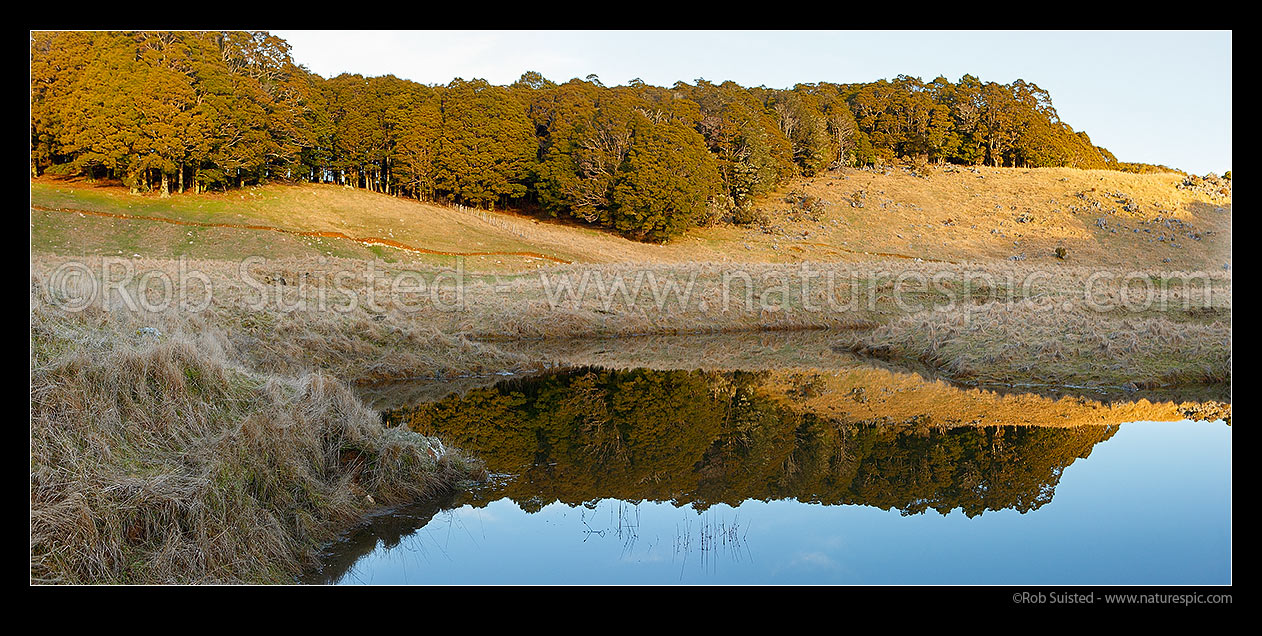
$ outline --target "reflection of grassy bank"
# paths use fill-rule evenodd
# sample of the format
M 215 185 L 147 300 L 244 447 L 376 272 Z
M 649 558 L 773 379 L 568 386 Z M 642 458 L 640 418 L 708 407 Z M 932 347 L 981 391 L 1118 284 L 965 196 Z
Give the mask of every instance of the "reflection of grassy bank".
M 481 469 L 430 438 L 381 426 L 376 414 L 362 406 L 342 382 L 322 372 L 288 376 L 256 371 L 237 363 L 233 344 L 213 333 L 154 336 L 137 332 L 134 324 L 97 310 L 68 316 L 37 301 L 33 293 L 31 327 L 31 580 L 64 583 L 286 582 L 311 565 L 319 545 L 333 538 L 337 530 L 379 505 L 431 496 Z
M 882 369 L 867 368 L 824 372 L 774 371 L 768 373 L 760 390 L 791 408 L 825 417 L 850 421 L 914 421 L 930 423 L 937 427 L 1000 426 L 1072 427 L 1114 425 L 1137 421 L 1160 421 L 1230 419 L 1232 405 L 1208 399 L 1189 401 L 1138 397 L 1131 400 L 1106 400 L 1105 396 L 1065 395 L 1054 397 L 1024 392 L 1003 393 L 987 389 L 965 388 L 941 381 L 927 381 L 918 375 Z
M 617 338 L 531 340 L 495 343 L 503 351 L 556 366 L 592 366 L 621 369 L 792 370 L 836 376 L 838 371 L 851 371 L 871 382 L 870 374 L 882 369 L 904 376 L 913 384 L 940 381 L 964 388 L 980 388 L 1012 396 L 1049 397 L 1077 396 L 1104 403 L 1167 402 L 1230 402 L 1230 382 L 1183 384 L 1164 386 L 1130 386 L 1099 384 L 1068 385 L 1049 382 L 1019 382 L 998 383 L 947 371 L 912 358 L 889 356 L 889 363 L 873 355 L 862 355 L 836 343 L 840 341 L 862 342 L 874 333 L 861 330 L 809 330 L 718 334 L 645 336 Z M 374 391 L 385 403 L 404 404 L 407 394 L 419 394 L 437 387 L 430 382 L 392 384 L 388 395 L 383 391 Z M 1198 331 L 1197 325 L 1184 325 L 1189 332 Z M 483 379 L 481 385 L 496 381 L 493 377 Z M 1085 360 L 1085 369 L 1099 360 Z

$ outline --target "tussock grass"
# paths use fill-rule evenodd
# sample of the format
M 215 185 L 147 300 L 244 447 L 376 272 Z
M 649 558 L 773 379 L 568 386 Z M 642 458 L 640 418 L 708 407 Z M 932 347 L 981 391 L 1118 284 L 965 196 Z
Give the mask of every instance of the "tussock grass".
M 133 329 L 152 325 L 161 331 L 209 334 L 230 345 L 232 359 L 259 372 L 289 374 L 322 369 L 348 382 L 375 382 L 413 378 L 451 377 L 537 370 L 541 361 L 499 343 L 516 340 L 621 337 L 640 335 L 755 332 L 827 329 L 839 332 L 845 347 L 872 355 L 919 360 L 961 379 L 1010 383 L 1050 381 L 1150 385 L 1219 379 L 1230 354 L 1231 272 L 1219 270 L 1191 280 L 1161 269 L 1126 272 L 1062 264 L 1034 271 L 1022 264 L 814 263 L 811 287 L 802 286 L 800 265 L 700 263 L 685 265 L 560 266 L 514 276 L 465 274 L 461 302 L 451 287 L 438 286 L 438 295 L 397 295 L 390 288 L 402 275 L 432 284 L 452 271 L 349 259 L 267 260 L 250 269 L 254 285 L 269 281 L 261 292 L 243 279 L 236 263 L 187 260 L 182 267 L 204 273 L 213 284 L 212 302 L 202 312 L 189 314 L 174 306 L 158 312 L 127 310 L 115 294 L 107 313 L 126 318 Z M 65 301 L 41 286 L 68 259 L 40 255 L 32 258 L 32 288 L 51 304 Z M 179 261 L 133 258 L 135 272 L 160 272 L 178 280 Z M 621 294 L 595 292 L 598 280 L 632 287 L 644 280 L 633 303 Z M 586 294 L 560 292 L 562 280 L 574 291 L 588 278 Z M 736 278 L 725 284 L 724 274 L 739 271 L 752 285 Z M 84 259 L 90 271 L 102 270 L 100 259 Z M 261 293 L 268 298 L 260 307 L 249 306 Z M 1110 311 L 1087 309 L 1087 298 Z M 353 304 L 337 297 L 343 292 L 360 300 Z M 136 299 L 142 292 L 133 285 L 125 289 Z M 1127 309 L 1129 301 L 1150 299 Z
M 434 496 L 480 470 L 479 465 L 435 440 L 406 431 L 383 428 L 378 415 L 364 406 L 339 379 L 320 371 L 289 376 L 256 371 L 237 362 L 233 344 L 218 334 L 183 330 L 156 336 L 139 333 L 130 317 L 99 309 L 71 314 L 49 305 L 33 287 L 31 298 L 31 579 L 39 583 L 139 583 L 288 582 L 314 563 L 317 549 L 370 509 Z
M 1210 322 L 1177 321 L 1164 316 L 1142 317 L 1119 317 L 1086 309 L 1079 303 L 1046 303 L 1031 299 L 1012 303 L 989 303 L 976 307 L 929 311 L 901 317 L 868 332 L 843 335 L 840 345 L 850 350 L 887 359 L 914 359 L 942 370 L 957 380 L 1001 384 L 1109 385 L 1148 388 L 1182 384 L 1230 382 L 1231 376 L 1231 339 L 1230 316 Z
M 350 382 L 368 382 L 417 377 L 431 377 L 525 368 L 525 360 L 457 334 L 443 333 L 436 318 L 444 312 L 416 312 L 401 304 L 376 308 L 362 302 L 354 311 L 340 312 L 330 306 L 342 304 L 334 299 L 323 311 L 317 303 L 319 284 L 332 288 L 330 261 L 312 258 L 274 260 L 252 272 L 260 279 L 286 279 L 286 284 L 268 284 L 269 302 L 257 308 L 250 304 L 258 293 L 240 273 L 237 263 L 221 261 L 185 261 L 183 267 L 206 275 L 211 284 L 210 302 L 199 311 L 187 311 L 176 302 L 150 309 L 140 303 L 142 292 L 137 281 L 145 272 L 162 274 L 178 282 L 181 262 L 167 259 L 131 259 L 132 283 L 124 287 L 130 306 L 121 292 L 102 294 L 104 300 L 79 313 L 76 319 L 89 326 L 88 333 L 112 323 L 124 331 L 155 327 L 162 334 L 184 333 L 201 334 L 209 346 L 219 347 L 230 360 L 258 372 L 295 375 L 318 369 Z M 31 299 L 50 310 L 69 306 L 66 290 L 46 287 L 57 267 L 72 260 L 99 274 L 106 266 L 101 258 L 71 259 L 33 255 L 31 263 Z M 349 284 L 352 292 L 366 296 L 361 261 L 335 259 L 331 262 L 347 264 L 358 279 Z M 187 297 L 195 305 L 205 299 L 202 283 L 191 281 Z M 389 281 L 380 282 L 376 291 L 383 299 L 389 296 Z M 314 272 L 327 276 L 319 282 L 306 275 Z M 173 298 L 182 292 L 177 283 L 172 288 Z M 299 305 L 305 298 L 311 305 Z M 155 304 L 156 296 L 147 296 Z

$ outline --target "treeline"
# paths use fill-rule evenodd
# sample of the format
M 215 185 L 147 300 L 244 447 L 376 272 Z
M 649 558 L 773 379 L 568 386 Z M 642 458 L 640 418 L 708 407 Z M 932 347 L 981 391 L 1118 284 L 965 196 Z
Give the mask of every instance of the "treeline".
M 791 89 L 745 88 L 734 83 L 680 82 L 668 89 L 633 80 L 624 86 L 606 87 L 594 76 L 558 85 L 531 71 L 509 86 L 457 79 L 444 86 L 429 86 L 391 76 L 368 77 L 346 74 L 327 80 L 294 63 L 284 40 L 263 32 L 32 32 L 31 91 L 32 172 L 120 179 L 136 192 L 210 191 L 282 179 L 335 183 L 401 196 L 484 207 L 527 206 L 607 227 L 637 239 L 660 241 L 749 208 L 751 199 L 798 175 L 812 175 L 835 167 L 877 165 L 906 160 L 994 166 L 1144 169 L 1118 160 L 1058 119 L 1047 92 L 1030 82 L 999 84 L 967 76 L 954 83 L 940 77 L 928 83 L 906 76 L 862 84 L 802 84 Z

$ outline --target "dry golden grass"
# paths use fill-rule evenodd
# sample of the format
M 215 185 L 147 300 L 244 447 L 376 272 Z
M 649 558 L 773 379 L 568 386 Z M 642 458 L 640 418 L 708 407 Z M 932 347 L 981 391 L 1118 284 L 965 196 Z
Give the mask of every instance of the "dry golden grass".
M 335 185 L 269 185 L 224 193 L 184 194 L 165 199 L 130 194 L 123 188 L 96 188 L 84 182 L 46 178 L 32 180 L 32 203 L 44 208 L 85 210 L 187 221 L 263 225 L 297 231 L 334 232 L 393 240 L 412 246 L 448 252 L 534 252 L 569 261 L 596 262 L 655 262 L 686 259 L 679 246 L 664 247 L 636 242 L 594 229 L 531 218 L 507 212 L 492 212 L 419 202 Z M 116 254 L 166 257 L 182 255 L 231 259 L 256 254 L 273 254 L 262 247 L 276 242 L 285 256 L 379 257 L 435 264 L 451 263 L 451 258 L 416 256 L 388 248 L 370 250 L 341 239 L 302 239 L 275 233 L 226 228 L 193 229 L 141 220 L 105 219 L 33 209 L 33 226 L 38 250 L 64 254 Z M 507 255 L 470 257 L 469 267 L 488 270 L 522 270 L 547 264 L 540 259 Z M 157 240 L 146 245 L 135 236 L 152 233 Z
M 164 332 L 214 332 L 233 344 L 243 365 L 269 373 L 297 373 L 311 369 L 326 370 L 347 381 L 366 382 L 418 377 L 449 377 L 538 368 L 538 361 L 491 344 L 497 341 L 615 337 L 640 335 L 831 329 L 851 348 L 882 356 L 918 360 L 964 380 L 1007 383 L 1158 385 L 1182 381 L 1223 381 L 1229 377 L 1231 272 L 1219 271 L 1188 281 L 1173 272 L 1149 271 L 1122 273 L 1062 264 L 1041 271 L 1010 262 L 982 267 L 932 263 L 813 264 L 809 286 L 803 283 L 801 265 L 699 263 L 688 266 L 563 266 L 516 276 L 464 275 L 457 294 L 456 272 L 346 259 L 279 259 L 250 265 L 247 279 L 233 262 L 142 259 L 130 261 L 134 281 L 153 271 L 177 280 L 181 268 L 206 274 L 214 290 L 206 310 L 189 314 L 174 306 L 155 312 L 127 310 L 115 294 L 111 307 L 138 327 L 153 326 Z M 68 259 L 33 257 L 32 290 L 46 284 Z M 398 281 L 428 282 L 427 294 L 395 293 Z M 50 303 L 66 303 L 55 289 L 40 289 Z M 609 292 L 617 282 L 633 290 L 639 280 L 639 294 Z M 1144 290 L 1149 301 L 1127 308 L 1122 301 L 1144 299 L 1136 290 Z M 102 272 L 105 261 L 86 259 L 88 269 Z M 1106 312 L 1087 308 L 1087 298 L 1113 309 Z M 136 283 L 125 289 L 139 299 Z
M 923 312 L 897 319 L 869 332 L 842 336 L 842 345 L 860 353 L 893 360 L 912 358 L 948 373 L 953 379 L 988 384 L 1104 385 L 1143 388 L 1189 384 L 1231 382 L 1231 332 L 1229 318 L 1205 323 L 1172 320 L 1164 316 L 1119 318 L 1087 309 L 1080 303 L 1051 305 L 1028 300 L 1014 303 L 991 303 L 980 307 Z
M 388 429 L 336 378 L 320 372 L 291 376 L 263 373 L 236 363 L 233 344 L 214 334 L 183 331 L 157 336 L 138 333 L 130 319 L 102 309 L 68 313 L 46 303 L 33 287 L 31 299 L 31 580 L 38 583 L 288 582 L 313 565 L 318 549 L 341 529 L 376 507 L 430 497 L 451 488 L 456 480 L 478 475 L 480 468 L 436 440 L 397 429 Z
M 581 264 L 683 264 L 695 262 L 849 262 L 870 260 L 881 254 L 942 261 L 990 263 L 1018 257 L 1027 263 L 1052 263 L 1056 247 L 1066 247 L 1071 263 L 1134 267 L 1220 268 L 1230 262 L 1231 198 L 1177 188 L 1181 175 L 1128 173 L 1057 168 L 1038 169 L 929 167 L 920 177 L 900 168 L 886 173 L 845 169 L 790 183 L 756 203 L 769 220 L 755 228 L 724 225 L 700 228 L 665 245 L 643 244 L 572 223 L 425 203 L 331 185 L 271 185 L 221 193 L 175 195 L 167 199 L 129 194 L 125 189 L 44 177 L 31 182 L 31 204 L 44 208 L 79 209 L 189 221 L 266 225 L 290 230 L 337 232 L 390 239 L 421 248 L 451 252 L 534 252 Z M 33 249 L 63 255 L 139 255 L 160 257 L 239 258 L 252 254 L 376 258 L 434 265 L 452 265 L 450 257 L 415 255 L 388 248 L 370 248 L 340 239 L 303 238 L 250 230 L 185 228 L 146 221 L 98 218 L 32 209 Z M 547 266 L 538 258 L 489 255 L 468 258 L 469 271 L 520 271 Z M 804 192 L 826 202 L 814 218 L 784 201 L 790 192 Z M 861 192 L 863 207 L 851 207 L 851 200 Z
M 323 370 L 347 381 L 363 382 L 415 377 L 433 377 L 525 367 L 524 361 L 458 335 L 448 335 L 401 306 L 389 306 L 389 311 L 376 311 L 362 304 L 350 313 L 317 309 L 317 292 L 309 286 L 310 309 L 288 309 L 299 306 L 300 288 L 296 285 L 269 285 L 276 301 L 254 310 L 248 304 L 257 291 L 239 273 L 238 264 L 221 261 L 185 261 L 183 267 L 203 273 L 213 282 L 211 301 L 202 311 L 186 311 L 177 303 L 148 310 L 142 303 L 136 280 L 142 272 L 160 272 L 178 281 L 181 264 L 177 261 L 154 259 L 128 260 L 136 274 L 126 290 L 129 295 L 109 294 L 109 303 L 91 305 L 130 331 L 151 327 L 163 334 L 206 334 L 231 345 L 229 355 L 233 361 L 258 372 L 291 375 Z M 69 307 L 64 290 L 47 287 L 57 267 L 66 262 L 83 263 L 98 273 L 107 261 L 95 257 L 81 261 L 43 257 L 32 257 L 31 295 L 51 310 Z M 307 280 L 300 272 L 318 271 L 322 263 L 314 259 L 272 261 L 253 271 L 261 279 L 288 277 L 289 281 Z M 200 303 L 202 285 L 194 280 L 188 299 Z M 388 282 L 379 289 L 384 299 L 389 295 Z M 344 261 L 357 267 L 365 264 L 361 261 Z M 173 294 L 179 294 L 182 288 L 173 286 Z
M 920 177 L 905 169 L 890 169 L 888 173 L 846 169 L 788 185 L 759 204 L 769 213 L 782 249 L 791 250 L 803 258 L 813 258 L 816 243 L 860 252 L 896 253 L 919 258 L 960 262 L 988 262 L 1016 257 L 1028 264 L 1054 262 L 1056 247 L 1066 247 L 1070 262 L 1087 265 L 1216 269 L 1231 261 L 1231 199 L 1177 188 L 1184 176 L 1172 173 L 1134 174 L 1100 170 L 930 167 Z M 822 219 L 814 222 L 792 213 L 793 206 L 784 202 L 785 195 L 796 190 L 831 203 Z M 851 200 L 861 201 L 863 207 L 851 207 Z

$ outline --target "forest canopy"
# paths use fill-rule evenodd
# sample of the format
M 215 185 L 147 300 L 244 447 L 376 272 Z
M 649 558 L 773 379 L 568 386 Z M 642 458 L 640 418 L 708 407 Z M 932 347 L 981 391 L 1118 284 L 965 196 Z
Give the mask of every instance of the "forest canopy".
M 345 74 L 327 80 L 296 63 L 285 40 L 264 32 L 34 32 L 31 36 L 31 167 L 34 177 L 44 173 L 118 179 L 136 192 L 201 192 L 278 181 L 333 183 L 404 197 L 484 207 L 528 207 L 602 226 L 639 240 L 661 241 L 748 208 L 752 199 L 797 176 L 808 176 L 843 166 L 880 166 L 902 161 L 1020 167 L 1067 167 L 1146 171 L 1155 167 L 1124 163 L 1058 118 L 1048 91 L 1022 79 L 1003 85 L 967 75 L 954 82 L 940 76 L 929 82 L 909 76 L 858 84 L 814 83 L 781 90 L 699 80 L 663 88 L 632 80 L 626 86 L 605 87 L 595 75 L 558 84 L 530 71 L 509 87 L 458 78 L 443 86 L 429 86 L 391 76 L 373 77 Z

